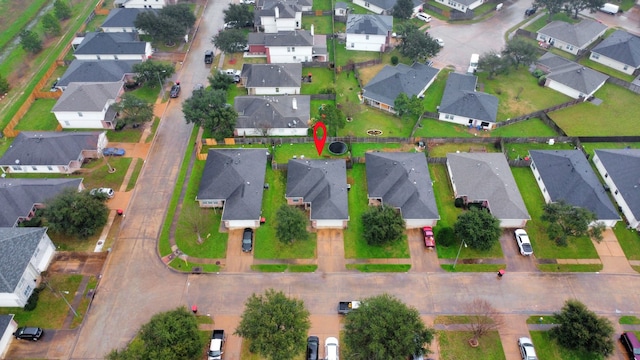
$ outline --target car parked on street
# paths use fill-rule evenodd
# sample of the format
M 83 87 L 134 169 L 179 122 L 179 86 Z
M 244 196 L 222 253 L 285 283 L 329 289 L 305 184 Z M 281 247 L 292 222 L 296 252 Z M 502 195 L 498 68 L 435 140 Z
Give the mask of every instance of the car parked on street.
M 328 337 L 325 341 L 325 359 L 328 360 L 339 360 L 339 346 L 337 338 L 333 337 Z
M 535 14 L 537 10 L 537 7 L 535 6 L 528 8 L 525 11 L 525 16 L 527 16 L 527 17 Z
M 253 243 L 253 229 L 249 228 L 245 228 L 243 232 L 242 243 L 242 251 L 245 252 L 250 252 L 252 251 Z
M 517 229 L 514 233 L 515 237 L 520 253 L 524 256 L 529 256 L 533 254 L 533 250 L 528 235 L 524 229 Z
M 176 84 L 171 87 L 170 93 L 170 97 L 173 98 L 177 98 L 179 95 L 181 89 L 180 84 L 178 81 Z
M 44 332 L 42 328 L 36 327 L 19 327 L 13 334 L 16 339 L 27 340 L 37 341 L 41 338 Z
M 634 332 L 625 332 L 620 336 L 620 340 L 628 355 L 631 360 L 640 360 L 640 342 Z
M 95 188 L 90 191 L 90 195 L 93 196 L 103 196 L 109 199 L 114 198 L 115 194 L 114 190 L 110 188 Z
M 520 351 L 522 360 L 536 360 L 538 359 L 536 355 L 534 347 L 530 338 L 526 337 L 520 337 L 518 340 L 518 344 Z
M 444 40 L 440 38 L 435 38 L 435 40 L 438 44 L 440 47 L 444 47 Z
M 124 156 L 125 154 L 125 150 L 121 148 L 109 147 L 104 149 L 103 150 L 103 155 L 106 156 Z
M 433 230 L 434 229 L 430 226 L 426 226 L 422 228 L 422 232 L 424 239 L 425 247 L 432 249 L 435 248 L 435 240 Z
M 319 338 L 316 336 L 309 336 L 307 340 L 306 360 L 319 360 Z
M 224 29 L 234 29 L 239 27 L 238 25 L 238 21 L 231 21 L 224 24 Z
M 429 15 L 425 13 L 421 12 L 418 12 L 415 17 L 420 20 L 427 22 L 430 22 L 432 19 L 433 18 Z

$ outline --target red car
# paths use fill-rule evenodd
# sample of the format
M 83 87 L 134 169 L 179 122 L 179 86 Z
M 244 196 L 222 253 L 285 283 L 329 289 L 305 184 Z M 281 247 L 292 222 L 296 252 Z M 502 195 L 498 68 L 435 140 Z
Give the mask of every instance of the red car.
M 435 248 L 435 240 L 433 230 L 431 226 L 425 226 L 427 227 L 423 227 L 422 231 L 423 233 L 425 245 L 428 248 Z

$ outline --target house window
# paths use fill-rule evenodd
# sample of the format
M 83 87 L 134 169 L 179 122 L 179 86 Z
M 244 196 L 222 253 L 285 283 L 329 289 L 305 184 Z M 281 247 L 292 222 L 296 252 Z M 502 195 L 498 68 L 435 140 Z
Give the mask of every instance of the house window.
M 296 60 L 296 56 L 295 55 L 291 58 L 295 61 Z
M 625 65 L 623 68 L 623 70 L 627 70 L 628 69 L 628 65 Z
M 24 296 L 26 297 L 30 296 L 32 289 L 30 285 L 27 285 L 23 293 Z
M 53 171 L 53 167 L 51 166 L 49 166 L 47 167 L 49 171 Z
M 617 190 L 613 193 L 616 195 L 618 195 L 618 190 Z
M 450 114 L 445 114 L 445 119 L 449 120 L 453 120 L 454 118 L 454 116 Z
M 370 7 L 370 3 L 369 2 L 365 2 L 365 7 Z
M 354 43 L 351 43 L 351 48 L 354 48 Z
M 97 60 L 101 60 L 101 59 L 100 55 L 96 55 Z
M 291 48 L 289 47 L 287 47 L 287 52 L 291 52 Z
M 593 53 L 592 54 L 592 59 L 599 59 L 599 54 Z
M 34 252 L 33 257 L 35 259 L 37 259 L 37 257 L 40 251 L 40 249 L 41 248 L 37 247 Z
M 65 121 L 65 126 L 70 126 L 70 122 L 69 121 Z
M 536 179 L 539 181 L 541 181 L 541 177 L 540 176 Z
M 22 170 L 20 166 L 12 166 L 12 169 L 16 171 L 20 171 Z
M 37 171 L 37 169 L 38 171 L 37 166 L 32 166 L 32 170 L 35 171 Z
M 114 55 L 114 60 L 118 60 L 118 56 L 116 55 Z
M 366 40 L 369 40 L 370 36 L 368 35 L 366 35 Z
M 604 177 L 607 178 L 608 178 L 608 173 L 605 173 Z
M 278 93 L 279 93 L 279 88 L 275 88 L 275 92 Z
M 472 124 L 473 123 L 473 119 L 469 119 L 468 122 L 468 124 Z
M 536 168 L 535 163 L 531 163 L 532 170 L 533 168 L 535 171 Z
M 543 193 L 546 193 L 546 188 L 543 188 Z
M 295 47 L 292 47 L 291 50 L 291 52 L 295 52 Z
M 293 204 L 294 203 L 298 203 L 299 201 L 299 199 L 295 198 L 297 199 L 292 199 Z
M 567 45 L 566 48 L 568 50 L 573 51 L 574 47 L 571 45 Z
M 84 117 L 83 116 L 82 112 L 78 112 L 78 116 L 80 117 Z

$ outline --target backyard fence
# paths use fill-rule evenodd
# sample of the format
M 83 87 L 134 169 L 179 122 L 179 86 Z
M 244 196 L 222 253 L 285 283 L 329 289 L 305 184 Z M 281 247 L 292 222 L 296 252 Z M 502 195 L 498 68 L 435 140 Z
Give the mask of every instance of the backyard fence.
M 620 86 L 629 90 L 635 93 L 640 94 L 640 86 L 637 85 L 623 80 L 618 78 L 612 77 L 610 76 L 606 81 L 613 84 Z

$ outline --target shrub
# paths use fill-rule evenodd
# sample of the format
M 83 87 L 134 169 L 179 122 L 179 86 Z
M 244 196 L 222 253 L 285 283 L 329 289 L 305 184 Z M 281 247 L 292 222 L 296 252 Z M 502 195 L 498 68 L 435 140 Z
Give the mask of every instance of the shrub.
M 43 290 L 40 286 L 39 288 L 34 289 L 25 306 L 24 305 L 24 310 L 27 311 L 34 311 L 37 306 L 38 301 L 39 297 L 39 293 Z
M 435 229 L 436 233 L 435 236 L 437 244 L 443 246 L 448 247 L 454 244 L 456 240 L 454 230 L 450 227 L 438 227 Z
M 542 70 L 538 69 L 537 69 L 533 71 L 532 74 L 534 77 L 539 78 L 544 75 L 544 72 Z
M 394 55 L 394 56 L 391 57 L 391 64 L 393 65 L 397 65 L 399 61 L 398 57 Z

